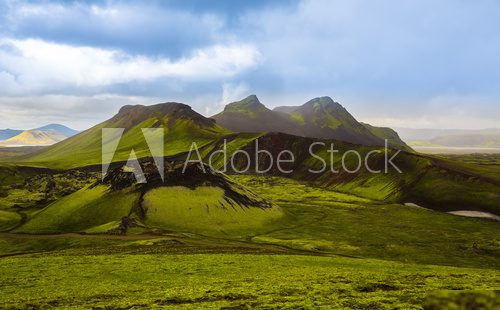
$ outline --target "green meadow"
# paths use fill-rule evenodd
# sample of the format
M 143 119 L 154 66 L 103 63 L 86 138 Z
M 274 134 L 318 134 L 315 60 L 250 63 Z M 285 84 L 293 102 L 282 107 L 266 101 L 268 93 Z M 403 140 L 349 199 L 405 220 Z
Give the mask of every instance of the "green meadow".
M 108 254 L 88 255 L 74 251 L 65 251 L 44 255 L 36 254 L 2 258 L 0 267 L 2 283 L 9 283 L 1 288 L 0 307 L 55 308 L 134 309 L 146 308 L 209 309 L 296 308 L 381 309 L 465 309 L 466 304 L 471 309 L 492 309 L 499 304 L 498 282 L 499 272 L 493 270 L 410 264 L 369 259 L 299 255 L 253 254 L 226 253 L 222 254 L 174 254 Z
M 292 248 L 356 257 L 386 259 L 413 263 L 496 268 L 500 268 L 500 226 L 498 222 L 454 216 L 444 213 L 397 204 L 390 204 L 324 189 L 285 178 L 269 177 L 234 176 L 234 178 L 264 197 L 276 202 L 286 213 L 278 228 L 269 232 L 252 237 L 252 242 L 278 244 Z
M 0 234 L 0 278 L 3 285 L 0 289 L 0 308 L 155 308 L 216 309 L 287 308 L 402 309 L 493 309 L 499 304 L 500 274 L 500 228 L 498 222 L 460 217 L 438 212 L 365 198 L 322 188 L 287 178 L 258 176 L 231 175 L 231 179 L 243 185 L 255 195 L 272 201 L 275 206 L 272 210 L 253 210 L 245 217 L 247 210 L 231 207 L 217 188 L 201 187 L 194 190 L 180 187 L 163 187 L 146 192 L 143 203 L 152 209 L 144 223 L 149 229 L 132 229 L 125 235 L 102 234 L 134 206 L 134 193 L 118 192 L 113 204 L 99 205 L 101 199 L 111 199 L 102 186 L 82 190 L 56 201 L 57 207 L 50 205 L 29 215 L 30 221 L 15 230 L 19 232 L 43 233 L 47 227 L 64 232 L 71 228 L 87 233 L 68 233 L 33 235 L 6 233 Z M 5 229 L 17 220 L 5 212 L 1 214 Z M 179 222 L 175 217 L 189 220 Z M 72 195 L 83 195 L 78 200 Z

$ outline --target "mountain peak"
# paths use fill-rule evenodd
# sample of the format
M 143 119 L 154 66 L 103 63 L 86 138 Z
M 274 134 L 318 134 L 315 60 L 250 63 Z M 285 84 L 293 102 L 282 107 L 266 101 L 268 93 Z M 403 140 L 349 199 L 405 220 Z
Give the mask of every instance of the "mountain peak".
M 230 103 L 225 107 L 224 111 L 229 112 L 240 112 L 247 111 L 256 112 L 264 110 L 268 110 L 259 100 L 257 96 L 253 94 L 239 101 L 234 102 Z
M 23 130 L 5 129 L 0 129 L 0 141 L 6 140 L 15 136 L 21 133 L 22 133 Z
M 212 127 L 215 125 L 215 121 L 204 117 L 195 111 L 188 105 L 182 103 L 172 102 L 163 103 L 152 105 L 127 105 L 122 107 L 119 111 L 110 121 L 114 126 L 121 127 L 128 129 L 148 119 L 155 119 L 159 121 L 159 123 L 166 121 L 171 122 L 182 119 L 191 121 L 200 126 Z
M 305 107 L 310 106 L 314 108 L 315 107 L 328 108 L 337 108 L 335 109 L 344 108 L 338 102 L 334 101 L 331 97 L 327 96 L 324 96 L 320 97 L 314 98 L 310 100 L 303 105 Z
M 115 118 L 128 118 L 132 119 L 143 120 L 154 116 L 161 115 L 169 115 L 174 114 L 177 116 L 190 116 L 197 113 L 192 110 L 190 106 L 182 103 L 172 102 L 163 103 L 152 105 L 126 105 L 121 107 L 117 115 L 115 115 Z
M 68 137 L 72 136 L 78 133 L 78 131 L 70 128 L 66 126 L 59 124 L 53 123 L 37 128 L 36 128 L 32 130 L 45 131 L 53 131 Z
M 242 100 L 250 100 L 259 102 L 259 101 L 258 97 L 254 94 L 252 94 L 248 96 L 244 99 Z
M 138 104 L 136 105 L 126 105 L 120 108 L 118 114 L 140 113 L 144 113 L 146 112 L 151 113 L 158 112 L 165 113 L 172 112 L 178 110 L 191 110 L 191 107 L 187 105 L 182 103 L 172 102 L 164 102 L 166 103 L 161 103 L 153 105 L 149 105 L 147 106 Z

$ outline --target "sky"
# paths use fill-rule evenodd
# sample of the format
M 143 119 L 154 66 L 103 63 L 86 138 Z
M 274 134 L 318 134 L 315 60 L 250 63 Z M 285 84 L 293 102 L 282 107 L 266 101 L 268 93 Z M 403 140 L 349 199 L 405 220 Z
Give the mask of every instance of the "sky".
M 255 93 L 266 106 L 299 105 L 315 97 L 329 96 L 340 103 L 359 120 L 381 126 L 420 128 L 459 128 L 472 129 L 500 127 L 500 1 L 492 0 L 385 0 L 363 1 L 354 0 L 200 1 L 28 1 L 0 0 L 0 128 L 29 129 L 49 123 L 61 123 L 80 130 L 85 129 L 111 117 L 125 104 L 150 104 L 173 101 L 186 103 L 207 117 L 221 111 L 226 104 Z

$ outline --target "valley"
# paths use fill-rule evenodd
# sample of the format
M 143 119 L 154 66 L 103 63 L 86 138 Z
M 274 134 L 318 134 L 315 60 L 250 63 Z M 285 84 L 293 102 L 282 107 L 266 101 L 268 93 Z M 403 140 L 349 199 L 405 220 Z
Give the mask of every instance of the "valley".
M 197 308 L 288 306 L 298 307 L 335 305 L 339 307 L 414 308 L 424 305 L 444 308 L 465 302 L 493 306 L 499 299 L 494 291 L 498 286 L 500 245 L 499 234 L 499 224 L 493 221 L 465 218 L 394 204 L 390 204 L 323 189 L 289 179 L 276 177 L 232 176 L 233 180 L 274 203 L 285 212 L 282 217 L 271 221 L 260 231 L 245 229 L 217 231 L 196 221 L 197 230 L 195 234 L 191 226 L 171 226 L 162 233 L 131 229 L 125 234 L 106 234 L 91 232 L 25 235 L 12 232 L 0 234 L 0 265 L 2 281 L 8 281 L 12 284 L 2 290 L 4 308 L 28 304 L 34 307 L 110 306 L 117 307 L 162 307 L 169 306 Z M 30 288 L 25 286 L 27 275 L 41 275 L 30 281 Z M 75 280 L 84 290 L 74 289 Z M 21 288 L 30 295 L 15 293 Z
M 463 213 L 500 215 L 500 169 L 496 155 L 425 155 L 406 149 L 352 143 L 327 137 L 296 135 L 280 132 L 235 132 L 179 103 L 165 103 L 151 106 L 124 106 L 113 118 L 51 146 L 20 149 L 3 154 L 0 170 L 0 279 L 12 284 L 1 288 L 0 307 L 17 308 L 28 305 L 34 308 L 91 306 L 117 308 L 158 307 L 213 308 L 319 307 L 328 305 L 343 308 L 419 308 L 442 309 L 467 303 L 489 306 L 497 305 L 500 247 L 500 222 L 493 219 L 452 215 Z M 123 134 L 118 141 L 106 174 L 102 175 L 104 128 L 123 128 Z M 155 128 L 164 133 L 161 158 L 154 157 L 142 128 Z M 239 113 L 258 103 L 251 97 L 251 104 L 237 104 Z M 276 163 L 284 149 L 293 160 Z M 343 154 L 355 151 L 362 160 Z M 138 160 L 130 163 L 132 149 Z M 191 152 L 195 142 L 198 152 Z M 344 166 L 350 168 L 333 172 Z

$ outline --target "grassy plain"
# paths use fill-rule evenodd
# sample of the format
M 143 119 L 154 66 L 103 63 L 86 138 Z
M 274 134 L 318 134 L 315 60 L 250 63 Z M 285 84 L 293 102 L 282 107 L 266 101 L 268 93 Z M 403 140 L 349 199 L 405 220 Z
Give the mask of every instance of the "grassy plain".
M 465 162 L 470 164 L 474 164 L 486 166 L 490 167 L 495 166 L 500 167 L 500 153 L 473 153 L 471 154 L 440 154 L 439 156 L 447 158 L 451 160 Z
M 124 308 L 221 309 L 282 308 L 407 309 L 494 309 L 500 305 L 500 226 L 498 222 L 466 218 L 341 193 L 285 178 L 275 177 L 232 175 L 233 180 L 272 202 L 283 212 L 278 219 L 258 223 L 259 230 L 223 222 L 216 231 L 209 224 L 191 223 L 199 228 L 195 233 L 173 221 L 169 209 L 173 195 L 184 194 L 182 213 L 199 204 L 205 208 L 221 198 L 221 192 L 205 187 L 207 201 L 192 200 L 194 191 L 175 187 L 167 189 L 175 192 L 149 191 L 144 200 L 161 209 L 162 214 L 151 214 L 151 218 L 160 221 L 164 231 L 163 235 L 132 233 L 120 236 L 76 234 L 31 235 L 8 233 L 0 234 L 0 302 L 0 308 Z M 101 204 L 103 187 L 98 186 L 89 190 L 85 189 L 68 196 L 81 195 L 80 200 L 89 199 L 89 204 L 74 204 L 75 200 L 59 199 L 50 207 L 28 213 L 30 221 L 19 229 L 39 233 L 55 227 L 61 231 L 76 225 L 87 233 L 100 232 L 86 229 L 97 225 L 95 219 L 103 219 L 101 223 L 112 223 L 130 209 L 137 198 L 117 192 L 118 196 Z M 8 220 L 14 213 L 2 215 Z
M 114 254 L 86 255 L 77 251 L 69 251 L 42 255 L 32 255 L 1 258 L 0 263 L 0 275 L 2 282 L 9 284 L 1 287 L 0 307 L 61 308 L 152 308 L 207 309 L 295 308 L 394 309 L 421 309 L 424 305 L 430 309 L 466 309 L 465 306 L 487 309 L 492 309 L 499 304 L 498 284 L 499 272 L 493 270 L 407 264 L 368 259 L 290 255 L 263 255 L 230 253 L 222 254 Z
M 293 248 L 357 257 L 385 259 L 425 264 L 436 264 L 487 268 L 500 268 L 500 222 L 460 217 L 438 212 L 397 204 L 390 204 L 315 187 L 289 179 L 273 177 L 232 176 L 240 183 L 250 188 L 260 195 L 278 204 L 286 213 L 280 227 L 267 233 L 254 236 L 251 241 L 265 243 L 278 244 Z

